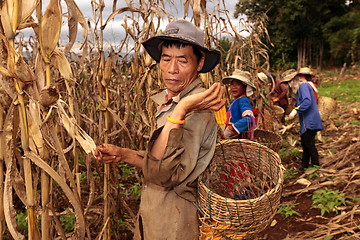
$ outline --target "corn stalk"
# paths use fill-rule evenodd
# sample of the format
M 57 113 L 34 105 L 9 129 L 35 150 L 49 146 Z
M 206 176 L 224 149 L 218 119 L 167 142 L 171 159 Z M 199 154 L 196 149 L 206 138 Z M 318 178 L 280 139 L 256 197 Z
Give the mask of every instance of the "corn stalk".
M 95 76 L 97 84 L 100 97 L 100 103 L 101 107 L 99 129 L 104 129 L 104 130 L 99 136 L 104 136 L 103 141 L 105 143 L 109 143 L 108 130 L 109 132 L 109 113 L 106 108 L 110 105 L 109 98 L 109 90 L 106 84 L 110 81 L 111 75 L 111 63 L 112 59 L 110 57 L 107 62 L 108 67 L 109 68 L 105 69 L 105 58 L 103 46 L 104 45 L 103 32 L 103 28 L 101 28 L 99 32 L 98 41 L 98 51 L 97 72 Z M 104 222 L 105 224 L 103 228 L 102 233 L 101 239 L 107 240 L 110 239 L 110 198 L 111 194 L 110 189 L 110 164 L 105 164 L 104 169 L 103 189 L 104 201 L 104 210 L 103 208 L 104 216 Z M 103 24 L 103 12 L 105 5 L 104 0 L 98 1 L 92 1 L 93 6 L 96 6 L 98 13 L 98 17 L 97 21 L 101 27 Z M 104 128 L 102 126 L 104 123 Z
M 3 202 L 4 182 L 4 150 L 5 152 L 4 142 L 3 138 L 4 138 L 3 130 L 4 120 L 4 109 L 1 103 L 0 104 L 0 240 L 4 239 L 5 226 L 5 222 L 4 209 Z
M 24 85 L 19 76 L 20 72 L 16 68 L 21 61 L 21 57 L 16 54 L 14 48 L 14 39 L 15 33 L 18 29 L 20 24 L 27 19 L 34 9 L 36 5 L 36 1 L 28 1 L 32 4 L 27 5 L 21 1 L 16 0 L 12 1 L 6 1 L 2 7 L 2 14 L 1 18 L 5 34 L 9 42 L 8 50 L 8 59 L 7 63 L 9 71 L 14 76 L 18 76 L 13 78 L 14 87 L 18 93 L 17 97 L 19 104 L 18 111 L 19 111 L 21 126 L 21 141 L 22 147 L 25 153 L 29 152 L 29 130 L 26 106 L 23 89 Z M 24 156 L 23 161 L 24 173 L 25 177 L 26 195 L 28 218 L 28 236 L 30 240 L 35 239 L 36 223 L 36 219 L 34 210 L 35 208 L 35 196 L 33 187 L 31 163 L 30 159 L 29 159 Z

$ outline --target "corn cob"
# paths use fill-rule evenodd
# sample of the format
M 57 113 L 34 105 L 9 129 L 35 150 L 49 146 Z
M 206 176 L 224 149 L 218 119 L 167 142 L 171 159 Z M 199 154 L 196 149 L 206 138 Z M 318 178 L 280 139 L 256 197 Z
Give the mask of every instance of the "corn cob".
M 226 121 L 226 110 L 224 105 L 222 108 L 217 111 L 214 112 L 217 123 L 220 127 L 224 125 L 225 125 Z

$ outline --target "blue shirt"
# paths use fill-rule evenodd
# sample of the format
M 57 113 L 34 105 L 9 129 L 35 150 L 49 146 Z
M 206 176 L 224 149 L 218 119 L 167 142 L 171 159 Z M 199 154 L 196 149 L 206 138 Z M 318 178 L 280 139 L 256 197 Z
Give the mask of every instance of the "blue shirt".
M 229 109 L 230 109 L 230 123 L 233 123 L 233 128 L 234 128 L 236 132 L 240 133 L 244 131 L 248 131 L 251 123 L 251 118 L 243 116 L 242 115 L 246 110 L 252 111 L 252 108 L 250 100 L 245 96 L 241 97 L 231 101 Z
M 301 83 L 296 95 L 296 109 L 299 116 L 300 128 L 300 136 L 308 130 L 322 130 L 322 122 L 318 108 L 316 100 L 312 87 L 307 83 Z

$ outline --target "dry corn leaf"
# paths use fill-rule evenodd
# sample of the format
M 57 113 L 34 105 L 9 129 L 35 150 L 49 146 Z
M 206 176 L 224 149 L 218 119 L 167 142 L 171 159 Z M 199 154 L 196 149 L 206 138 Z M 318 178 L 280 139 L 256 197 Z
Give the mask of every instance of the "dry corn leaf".
M 109 21 L 110 21 L 117 15 L 125 12 L 129 12 L 136 13 L 134 12 L 140 13 L 143 17 L 144 15 L 143 11 L 140 10 L 142 9 L 139 9 L 131 7 L 124 7 L 119 9 L 118 9 L 112 12 L 109 17 L 108 17 L 106 21 L 101 28 L 104 29 L 105 29 L 105 28 Z
M 107 109 L 111 114 L 114 120 L 120 124 L 120 125 L 127 134 L 130 140 L 131 138 L 132 140 L 132 137 L 128 129 L 122 119 L 120 119 L 120 118 L 112 109 L 108 108 Z
M 4 186 L 3 205 L 4 203 L 4 213 L 6 224 L 7 227 L 11 235 L 14 240 L 22 240 L 26 238 L 17 230 L 16 218 L 17 214 L 13 204 L 13 187 L 12 189 L 13 180 L 11 177 L 14 168 L 13 165 L 13 161 L 9 161 L 9 163 L 7 166 L 5 177 Z
M 13 77 L 11 78 L 15 77 L 9 70 L 1 66 L 0 67 L 0 73 L 5 76 L 8 77 Z
M 35 73 L 37 84 L 38 89 L 40 90 L 44 88 L 45 86 L 45 69 L 44 62 L 43 62 L 40 54 L 38 53 L 37 53 L 35 61 Z
M 310 185 L 311 185 L 311 181 L 308 180 L 304 178 L 301 178 L 297 180 L 296 183 L 298 183 L 307 187 Z
M 29 146 L 30 149 L 38 154 L 38 155 L 43 156 L 44 150 L 44 143 L 42 134 L 40 129 L 41 123 L 40 110 L 38 104 L 32 99 L 31 98 L 28 106 L 29 108 L 28 114 L 29 134 L 30 139 Z
M 57 104 L 59 111 L 59 115 L 64 127 L 67 131 L 71 137 L 75 138 L 80 144 L 87 154 L 91 153 L 95 153 L 94 152 L 96 145 L 92 138 L 75 122 L 73 118 L 70 118 L 63 107 L 63 103 L 64 105 L 66 103 L 60 99 L 59 99 Z
M 25 152 L 25 157 L 29 158 L 32 162 L 47 173 L 50 177 L 56 181 L 61 188 L 71 204 L 73 206 L 76 219 L 75 230 L 76 234 L 74 235 L 75 239 L 84 239 L 85 235 L 85 221 L 82 209 L 82 204 L 78 201 L 78 197 L 76 196 L 76 192 L 74 193 L 66 183 L 66 181 L 50 166 L 42 159 L 37 155 L 33 152 L 27 152 L 26 154 Z
M 31 84 L 35 79 L 35 75 L 34 73 L 28 64 L 26 63 L 21 55 L 18 55 L 17 59 L 15 63 L 15 67 L 14 72 L 15 70 L 16 79 L 17 79 L 26 84 Z
M 195 26 L 199 27 L 201 22 L 201 0 L 193 0 L 192 2 L 193 14 L 194 22 Z
M 21 13 L 19 25 L 25 23 L 34 11 L 39 3 L 41 1 L 37 0 L 23 0 L 18 2 L 22 3 L 21 4 Z
M 58 42 L 61 30 L 62 22 L 62 9 L 59 0 L 50 0 L 41 22 L 41 27 L 39 32 L 39 36 L 40 44 L 44 58 L 49 59 Z
M 85 43 L 87 38 L 88 26 L 86 22 L 86 20 L 84 16 L 78 7 L 74 0 L 65 0 L 66 3 L 68 8 L 69 18 L 68 22 L 69 30 L 69 42 L 65 47 L 64 53 L 68 53 L 72 47 L 75 41 L 77 33 L 78 28 L 78 24 L 79 22 L 82 27 L 83 31 L 84 45 Z
M 15 35 L 15 30 L 13 30 L 11 19 L 12 19 L 12 14 L 9 13 L 8 5 L 11 4 L 12 1 L 5 1 L 7 2 L 3 3 L 1 11 L 1 23 L 3 27 L 4 31 L 4 33 L 7 39 L 14 39 Z M 13 9 L 13 7 L 10 8 Z
M 16 165 L 16 158 L 13 157 L 14 151 L 14 145 L 17 140 L 17 133 L 19 124 L 18 109 L 12 104 L 8 110 L 3 126 L 1 139 L 2 143 L 1 150 L 4 157 L 6 167 L 6 171 L 4 183 L 4 193 L 3 198 L 4 202 L 4 213 L 7 227 L 13 238 L 14 239 L 24 239 L 23 235 L 17 231 L 16 220 L 16 216 L 17 214 L 13 204 L 13 198 L 12 196 L 14 188 L 19 199 L 26 205 L 26 195 L 24 187 L 25 186 L 23 178 L 22 178 L 14 165 Z
M 28 84 L 32 83 L 35 79 L 35 76 L 29 65 L 25 62 L 22 56 L 18 54 L 8 40 L 5 39 L 3 35 L 0 35 L 0 37 L 4 44 L 4 46 L 8 52 L 9 56 L 8 67 L 7 69 L 0 67 L 0 72 L 4 74 L 6 76 L 12 77 L 17 79 L 23 83 Z
M 72 70 L 69 62 L 64 54 L 60 49 L 56 48 L 57 49 L 54 49 L 53 53 L 51 56 L 51 61 L 53 64 L 59 71 L 62 76 L 63 77 L 68 80 L 74 80 Z

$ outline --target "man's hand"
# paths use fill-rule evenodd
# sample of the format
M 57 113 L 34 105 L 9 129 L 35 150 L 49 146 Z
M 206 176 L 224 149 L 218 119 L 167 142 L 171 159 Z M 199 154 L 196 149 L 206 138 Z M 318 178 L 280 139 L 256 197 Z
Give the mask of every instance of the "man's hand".
M 117 146 L 110 144 L 102 144 L 98 146 L 97 146 L 95 150 L 95 154 L 94 154 L 98 161 L 102 161 L 105 163 L 119 162 L 121 160 L 121 148 Z
M 221 85 L 220 83 L 214 83 L 210 88 L 203 92 L 192 95 L 186 97 L 180 101 L 177 107 L 182 107 L 185 114 L 192 111 L 197 111 L 201 110 L 210 109 L 216 111 L 220 109 L 225 103 L 226 101 L 223 97 L 224 89 Z

